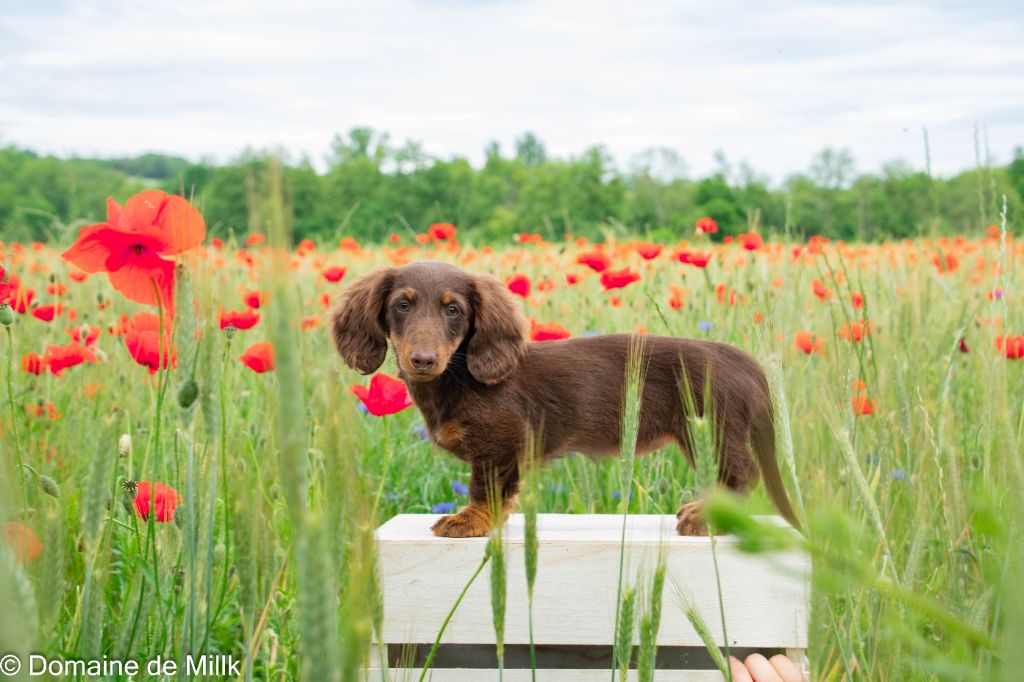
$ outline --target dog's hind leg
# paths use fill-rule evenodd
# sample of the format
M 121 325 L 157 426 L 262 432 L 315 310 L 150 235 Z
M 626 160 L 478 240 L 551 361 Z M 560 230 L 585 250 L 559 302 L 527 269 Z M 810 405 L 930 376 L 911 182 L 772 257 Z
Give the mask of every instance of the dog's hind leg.
M 746 441 L 727 433 L 720 449 L 719 456 L 718 485 L 728 490 L 744 495 L 757 482 L 759 471 Z M 706 536 L 708 532 L 703 516 L 703 499 L 683 505 L 677 513 L 677 534 L 687 536 Z

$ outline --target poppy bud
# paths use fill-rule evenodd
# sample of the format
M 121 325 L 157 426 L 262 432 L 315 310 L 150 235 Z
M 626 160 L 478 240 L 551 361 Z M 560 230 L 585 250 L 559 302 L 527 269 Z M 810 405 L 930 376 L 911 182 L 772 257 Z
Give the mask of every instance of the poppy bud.
M 14 317 L 13 312 L 8 304 L 0 304 L 0 324 L 6 327 L 10 327 L 14 321 Z
M 213 553 L 214 562 L 218 564 L 223 563 L 226 553 L 226 548 L 224 543 L 218 543 L 214 548 Z
M 47 494 L 55 498 L 60 498 L 60 491 L 59 486 L 53 478 L 45 475 L 38 476 L 38 478 L 41 489 Z
M 230 341 L 235 336 L 236 329 L 233 325 L 229 325 L 223 328 L 223 330 L 226 338 Z
M 177 395 L 177 401 L 179 406 L 184 409 L 189 408 L 195 401 L 199 393 L 199 388 L 197 384 L 193 379 L 189 378 L 180 385 Z
M 132 452 L 132 440 L 130 434 L 122 434 L 119 439 L 118 444 L 118 449 L 120 457 L 126 457 Z

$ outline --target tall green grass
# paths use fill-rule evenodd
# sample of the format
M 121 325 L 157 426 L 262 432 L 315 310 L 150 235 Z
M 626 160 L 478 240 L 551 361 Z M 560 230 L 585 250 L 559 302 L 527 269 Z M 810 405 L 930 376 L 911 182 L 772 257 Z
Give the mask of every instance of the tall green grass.
M 341 366 L 323 327 L 302 333 L 292 323 L 299 315 L 324 314 L 318 297 L 341 290 L 324 282 L 310 259 L 259 248 L 254 271 L 232 258 L 240 241 L 227 240 L 224 267 L 188 261 L 196 318 L 177 318 L 178 368 L 151 376 L 132 361 L 117 337 L 101 337 L 102 363 L 69 369 L 64 378 L 20 372 L 20 357 L 66 339 L 63 319 L 50 325 L 18 314 L 1 342 L 0 521 L 25 523 L 45 545 L 40 559 L 23 566 L 0 538 L 0 651 L 181 660 L 188 653 L 232 653 L 245 662 L 242 679 L 357 679 L 380 635 L 380 588 L 371 532 L 381 521 L 399 512 L 428 512 L 437 502 L 463 502 L 450 483 L 467 477 L 466 465 L 433 449 L 415 430 L 422 420 L 412 409 L 383 420 L 359 412 L 347 388 L 362 378 Z M 639 287 L 621 290 L 622 307 L 611 306 L 593 276 L 570 288 L 561 283 L 562 271 L 583 272 L 568 252 L 529 246 L 476 254 L 471 269 L 555 279 L 556 289 L 528 303 L 528 312 L 539 321 L 559 320 L 574 333 L 648 330 L 723 341 L 763 352 L 775 395 L 782 471 L 807 523 L 806 545 L 815 562 L 809 659 L 815 680 L 1010 680 L 1020 668 L 1024 610 L 1020 595 L 1022 520 L 1016 501 L 1024 483 L 1024 363 L 997 354 L 992 341 L 1000 333 L 1020 334 L 1021 246 L 1007 235 L 969 245 L 958 271 L 940 275 L 929 261 L 940 245 L 923 241 L 869 247 L 828 245 L 807 263 L 793 262 L 787 245 L 777 253 L 746 254 L 735 248 L 701 272 L 666 260 L 641 271 L 658 313 Z M 547 465 L 534 488 L 537 512 L 672 513 L 707 485 L 674 447 L 634 459 L 627 427 L 623 457 L 598 462 L 572 457 Z M 80 312 L 77 322 L 107 327 L 136 307 L 116 299 L 102 275 L 72 286 L 62 301 Z M 142 479 L 173 484 L 183 496 L 175 523 L 144 522 L 135 515 L 121 484 Z M 237 309 L 242 289 L 272 290 L 261 324 L 228 340 L 215 322 L 217 307 Z M 273 190 L 254 186 L 255 225 L 287 244 L 288 206 L 261 199 Z M 250 343 L 270 339 L 277 341 L 278 371 L 258 376 L 236 361 Z M 645 585 L 636 587 L 637 664 L 647 660 L 653 609 Z M 356 254 L 332 250 L 324 257 L 350 268 L 349 276 L 391 262 L 381 249 Z M 794 331 L 808 329 L 825 338 L 825 355 L 806 355 L 791 346 Z M 870 416 L 854 416 L 850 404 L 854 379 L 863 380 L 878 409 Z M 857 344 L 837 336 L 841 325 L 862 315 L 875 324 L 867 339 Z M 732 506 L 734 520 L 772 510 L 762 492 Z M 720 516 L 714 522 L 762 547 L 771 537 Z M 48 278 L 7 260 L 4 265 L 42 293 Z M 56 251 L 25 251 L 65 280 Z M 670 284 L 691 290 L 681 310 L 664 307 Z M 823 277 L 836 296 L 822 302 L 810 293 L 810 279 Z M 743 296 L 735 305 L 720 302 L 710 285 L 725 284 Z M 52 401 L 61 419 L 30 416 L 25 407 Z M 188 408 L 177 400 L 191 371 L 199 394 Z M 854 311 L 850 292 L 862 292 L 867 305 Z M 96 309 L 97 297 L 113 301 L 109 310 Z M 987 294 L 998 286 L 1006 295 L 989 301 Z M 188 324 L 199 332 L 190 351 Z

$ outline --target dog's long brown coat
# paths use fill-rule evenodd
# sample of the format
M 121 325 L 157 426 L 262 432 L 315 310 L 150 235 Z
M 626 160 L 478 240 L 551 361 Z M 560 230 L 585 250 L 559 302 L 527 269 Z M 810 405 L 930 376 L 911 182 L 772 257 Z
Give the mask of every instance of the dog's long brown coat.
M 457 514 L 442 518 L 433 528 L 435 534 L 451 537 L 485 536 L 494 522 L 488 508 L 488 490 L 500 490 L 505 517 L 514 508 L 527 433 L 539 434 L 545 459 L 569 452 L 614 456 L 619 450 L 626 361 L 633 336 L 620 334 L 535 343 L 527 343 L 527 323 L 511 293 L 494 277 L 470 274 L 440 262 L 422 262 L 370 272 L 348 286 L 333 314 L 332 331 L 338 351 L 349 366 L 368 374 L 384 362 L 389 338 L 394 347 L 400 371 L 435 443 L 471 465 L 470 503 Z M 644 372 L 637 453 L 643 454 L 675 441 L 691 461 L 682 386 L 688 385 L 695 397 L 693 404 L 703 410 L 706 378 L 720 439 L 718 480 L 726 488 L 743 493 L 756 482 L 759 468 L 770 497 L 784 517 L 797 526 L 776 462 L 774 429 L 770 396 L 764 373 L 754 359 L 737 348 L 722 343 L 657 336 L 642 337 Z M 677 531 L 685 535 L 705 533 L 696 502 L 679 509 Z

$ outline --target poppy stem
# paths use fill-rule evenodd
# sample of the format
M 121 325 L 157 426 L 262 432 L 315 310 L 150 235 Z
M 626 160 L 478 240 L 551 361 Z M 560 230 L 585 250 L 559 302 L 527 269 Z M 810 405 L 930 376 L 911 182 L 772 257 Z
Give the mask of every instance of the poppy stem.
M 392 448 L 389 436 L 387 415 L 381 415 L 384 433 L 385 453 L 385 464 L 380 483 L 376 492 L 370 518 L 377 519 L 377 514 L 379 502 L 383 495 L 384 488 L 390 471 L 392 456 Z
M 8 339 L 9 353 L 7 366 L 6 379 L 9 406 L 11 417 L 11 427 L 13 434 L 17 463 L 22 481 L 23 502 L 27 505 L 29 498 L 28 478 L 25 469 L 26 469 L 17 421 L 17 412 L 14 399 L 13 388 L 13 359 L 15 353 L 13 335 L 10 326 L 5 326 Z

